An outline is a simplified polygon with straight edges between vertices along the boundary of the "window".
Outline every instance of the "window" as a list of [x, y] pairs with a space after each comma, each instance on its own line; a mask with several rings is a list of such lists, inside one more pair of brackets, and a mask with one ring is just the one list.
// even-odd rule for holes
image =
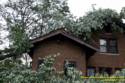
[[117, 41], [114, 39], [113, 39], [109, 41], [109, 47], [108, 51], [111, 53], [117, 53]]
[[76, 68], [76, 62], [74, 61], [64, 61], [65, 68], [66, 67], [71, 67]]
[[44, 61], [44, 59], [38, 59], [38, 69], [39, 67]]
[[68, 69], [66, 68], [73, 67], [71, 68], [76, 68], [76, 62], [75, 61], [71, 61], [65, 60], [64, 63], [64, 74], [67, 75], [67, 71]]
[[105, 73], [109, 75], [113, 74], [112, 73], [112, 68], [110, 68], [100, 67], [99, 70], [100, 75], [101, 74], [105, 74]]
[[117, 40], [115, 39], [100, 39], [100, 52], [104, 52], [113, 53], [117, 53], [118, 52], [117, 47]]
[[107, 41], [104, 39], [100, 39], [100, 51], [103, 52], [107, 52]]
[[115, 68], [115, 71], [121, 71], [121, 68]]
[[87, 76], [94, 76], [95, 74], [95, 68], [93, 67], [88, 67], [87, 70]]
[[76, 67], [76, 62], [74, 61], [69, 61], [68, 66], [69, 67], [77, 68]]

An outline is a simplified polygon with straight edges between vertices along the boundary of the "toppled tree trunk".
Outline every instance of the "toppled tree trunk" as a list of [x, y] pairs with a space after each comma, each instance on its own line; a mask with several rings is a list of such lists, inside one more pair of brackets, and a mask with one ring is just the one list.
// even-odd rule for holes
[[14, 49], [7, 49], [3, 50], [0, 50], [0, 60], [2, 60], [8, 58], [18, 56], [16, 55], [18, 54], [14, 53]]

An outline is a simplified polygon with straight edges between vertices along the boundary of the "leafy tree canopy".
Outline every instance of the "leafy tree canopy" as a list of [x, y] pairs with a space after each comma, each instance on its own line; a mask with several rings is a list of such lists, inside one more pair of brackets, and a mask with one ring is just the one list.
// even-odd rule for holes
[[[15, 2], [11, 0], [8, 0], [8, 3], [4, 6], [0, 5], [0, 15], [5, 22], [4, 24], [5, 26], [6, 24], [6, 29], [9, 33], [9, 36], [10, 48], [13, 49], [14, 56], [16, 55], [20, 55], [25, 52], [28, 52], [30, 47], [32, 47], [29, 40], [40, 36], [41, 35], [45, 34], [53, 30], [64, 27], [77, 36], [84, 40], [86, 40], [90, 38], [92, 33], [94, 32], [98, 32], [106, 30], [113, 31], [123, 31], [124, 27], [124, 25], [122, 19], [125, 18], [125, 8], [122, 9], [120, 14], [115, 11], [116, 10], [108, 9], [99, 9], [91, 11], [90, 11], [84, 16], [77, 19], [74, 18], [70, 13], [69, 8], [67, 4], [67, 1], [63, 0], [16, 0]], [[1, 27], [4, 29], [5, 27]], [[7, 54], [9, 53], [4, 53]]]
[[121, 17], [120, 14], [118, 14], [115, 10], [107, 9], [99, 9], [97, 10], [92, 11], [88, 12], [85, 16], [79, 18], [77, 21], [74, 31], [76, 34], [84, 37], [90, 37], [92, 32], [96, 31], [97, 32], [103, 31], [105, 30], [109, 30], [111, 29], [113, 31], [123, 31], [123, 22]]
[[[8, 3], [4, 4], [6, 5], [4, 6], [1, 5], [0, 15], [3, 19], [5, 22], [6, 29], [9, 33], [9, 36], [10, 48], [12, 48], [15, 54], [19, 55], [25, 52], [26, 52], [30, 51], [28, 49], [32, 46], [30, 43], [29, 39], [32, 39], [40, 36], [58, 28], [64, 27], [67, 22], [67, 21], [70, 17], [72, 18], [71, 14], [70, 16], [69, 7], [67, 6], [67, 2], [64, 0], [18, 0], [14, 1], [12, 0], [8, 0]], [[2, 28], [4, 28], [3, 26]]]
[[31, 68], [21, 64], [20, 60], [14, 61], [11, 59], [6, 59], [2, 61], [0, 61], [0, 83], [106, 83], [106, 81], [113, 80], [113, 81], [107, 83], [124, 83], [125, 81], [124, 79], [125, 75], [125, 69], [120, 70], [115, 72], [114, 74], [109, 76], [106, 72], [104, 74], [100, 74], [98, 73], [94, 76], [87, 78], [83, 76], [81, 72], [73, 68], [69, 67], [67, 71], [67, 75], [64, 74], [64, 72], [57, 72], [55, 68], [56, 67], [53, 67], [55, 60], [56, 56], [55, 55], [53, 56], [48, 56], [44, 58], [44, 62], [40, 65], [38, 70], [37, 72], [33, 71], [32, 70]]
[[18, 62], [11, 60], [13, 59], [6, 59], [2, 61], [0, 61], [0, 83], [77, 83], [75, 82], [79, 83], [83, 83], [83, 81], [81, 77], [81, 72], [77, 70], [72, 68], [68, 68], [68, 76], [65, 76], [65, 74], [60, 72], [54, 71], [56, 70], [55, 67], [53, 67], [55, 61], [55, 57], [57, 56], [53, 55], [55, 56], [48, 56], [44, 58], [44, 62], [40, 65], [38, 70], [37, 72], [33, 71], [32, 71], [31, 67], [27, 67], [27, 66], [21, 64], [20, 61], [16, 61]]

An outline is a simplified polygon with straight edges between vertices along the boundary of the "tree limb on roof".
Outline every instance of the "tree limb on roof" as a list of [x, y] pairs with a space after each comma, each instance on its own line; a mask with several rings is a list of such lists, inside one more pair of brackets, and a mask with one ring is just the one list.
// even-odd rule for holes
[[18, 54], [14, 53], [14, 49], [10, 48], [12, 49], [8, 49], [8, 48], [4, 50], [0, 50], [0, 60], [1, 60], [12, 57], [17, 55]]

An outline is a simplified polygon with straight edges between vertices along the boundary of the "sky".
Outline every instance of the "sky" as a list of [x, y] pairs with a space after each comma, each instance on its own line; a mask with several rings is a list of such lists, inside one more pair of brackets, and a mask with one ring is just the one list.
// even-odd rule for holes
[[[94, 4], [95, 9], [102, 8], [108, 8], [116, 10], [118, 12], [120, 12], [121, 8], [124, 7], [125, 7], [125, 0], [68, 0], [68, 4], [71, 12], [74, 16], [79, 17], [85, 15], [86, 13], [87, 12], [92, 10], [92, 4]], [[2, 4], [6, 3], [7, 0], [0, 0], [0, 4]], [[3, 46], [1, 46], [0, 44], [0, 49], [2, 47], [3, 48]], [[4, 45], [5, 48], [7, 46], [5, 45]], [[2, 35], [4, 35], [3, 33]]]
[[121, 8], [124, 7], [125, 7], [125, 0], [69, 0], [68, 3], [72, 14], [75, 16], [79, 17], [85, 15], [85, 13], [92, 10], [92, 4], [94, 4], [95, 9], [102, 8], [108, 8], [116, 10], [118, 12], [120, 12]]
[[[79, 17], [85, 15], [85, 13], [92, 10], [92, 4], [94, 4], [94, 6], [96, 9], [101, 8], [109, 8], [114, 9], [119, 12], [120, 12], [121, 8], [125, 6], [125, 0], [68, 0], [68, 4], [70, 8], [71, 13], [75, 16]], [[0, 0], [0, 3], [4, 4], [7, 0]]]

